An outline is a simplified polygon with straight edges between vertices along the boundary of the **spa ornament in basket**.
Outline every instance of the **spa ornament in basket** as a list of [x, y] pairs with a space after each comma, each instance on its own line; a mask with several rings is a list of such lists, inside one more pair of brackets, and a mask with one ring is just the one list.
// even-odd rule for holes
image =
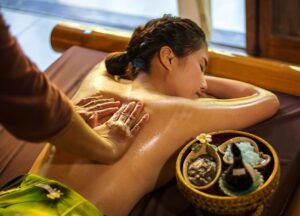
[[216, 148], [208, 143], [211, 142], [211, 136], [207, 134], [201, 134], [196, 137], [196, 141], [194, 143], [192, 147], [192, 151], [188, 154], [184, 161], [183, 166], [183, 174], [184, 178], [190, 186], [200, 190], [206, 189], [212, 186], [218, 179], [221, 173], [221, 167], [222, 165], [220, 157], [217, 153]]
[[[257, 208], [262, 209], [262, 207], [277, 187], [279, 176], [279, 164], [277, 155], [273, 148], [264, 140], [252, 134], [239, 131], [234, 131], [223, 131], [207, 134], [201, 134], [185, 146], [179, 154], [176, 163], [176, 172], [177, 182], [180, 190], [185, 196], [189, 200], [199, 208], [217, 214], [238, 214], [256, 210]], [[221, 160], [220, 154], [223, 156]]]

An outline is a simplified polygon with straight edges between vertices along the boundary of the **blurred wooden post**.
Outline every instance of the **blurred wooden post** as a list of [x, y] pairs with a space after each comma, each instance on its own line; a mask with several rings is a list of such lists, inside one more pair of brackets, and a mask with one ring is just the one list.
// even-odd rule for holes
[[54, 28], [51, 34], [51, 42], [52, 48], [56, 51], [61, 52], [75, 45], [93, 49], [100, 50], [105, 52], [109, 52], [120, 51], [125, 50], [130, 38], [130, 34], [118, 32], [109, 31], [102, 28], [92, 28], [85, 26], [75, 24], [67, 23], [58, 23]]

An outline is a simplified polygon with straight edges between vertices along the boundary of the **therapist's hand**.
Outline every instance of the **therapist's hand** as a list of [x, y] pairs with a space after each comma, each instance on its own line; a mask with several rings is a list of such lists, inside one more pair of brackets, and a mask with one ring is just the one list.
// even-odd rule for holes
[[108, 120], [115, 112], [119, 110], [121, 104], [120, 101], [115, 101], [114, 98], [105, 99], [104, 100], [102, 96], [92, 96], [94, 97], [89, 97], [82, 99], [75, 105], [75, 109], [86, 122], [90, 127], [94, 128], [102, 124]]
[[114, 148], [116, 153], [116, 157], [119, 157], [125, 153], [132, 141], [132, 140], [137, 134], [148, 120], [149, 118], [149, 114], [143, 112], [143, 103], [139, 102], [131, 102], [123, 106], [107, 121], [103, 124], [94, 128], [98, 135], [100, 135], [108, 144]]

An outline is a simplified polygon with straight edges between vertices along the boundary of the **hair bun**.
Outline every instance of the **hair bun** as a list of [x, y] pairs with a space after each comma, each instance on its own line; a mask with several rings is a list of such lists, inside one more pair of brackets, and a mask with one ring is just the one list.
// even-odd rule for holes
[[108, 55], [105, 60], [105, 65], [107, 70], [109, 74], [113, 75], [117, 75], [121, 76], [126, 74], [126, 70], [128, 66], [130, 60], [127, 54], [127, 52], [115, 52]]

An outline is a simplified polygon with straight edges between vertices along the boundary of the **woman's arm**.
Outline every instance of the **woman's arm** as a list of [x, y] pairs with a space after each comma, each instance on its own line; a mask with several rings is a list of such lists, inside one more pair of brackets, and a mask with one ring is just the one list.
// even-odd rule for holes
[[[227, 88], [222, 94], [221, 89], [216, 90], [215, 93], [219, 93], [218, 97], [239, 97], [241, 98], [223, 99], [204, 98], [193, 101], [186, 101], [181, 108], [180, 113], [185, 113], [185, 115], [177, 115], [177, 118], [181, 117], [182, 125], [189, 125], [189, 130], [193, 130], [195, 134], [202, 132], [210, 132], [220, 130], [236, 129], [237, 130], [251, 126], [269, 118], [275, 114], [279, 107], [279, 102], [276, 96], [269, 91], [254, 86], [248, 85], [252, 88], [249, 89], [241, 87], [237, 86], [230, 86], [230, 92]], [[255, 90], [252, 95], [251, 89]], [[240, 97], [241, 95], [245, 95], [244, 97]]]
[[206, 93], [216, 98], [222, 99], [239, 98], [253, 95], [257, 93], [258, 93], [258, 91], [257, 87], [250, 84], [234, 80], [223, 78], [208, 76], [206, 76], [207, 86], [207, 88]]

